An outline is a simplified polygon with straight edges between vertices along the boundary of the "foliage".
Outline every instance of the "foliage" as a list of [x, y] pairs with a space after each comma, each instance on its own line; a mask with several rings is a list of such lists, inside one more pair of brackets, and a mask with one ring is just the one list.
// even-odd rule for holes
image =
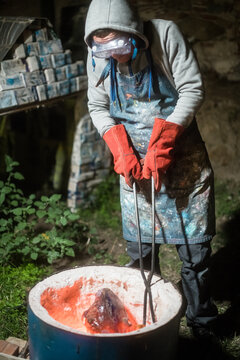
[[96, 226], [97, 225], [103, 228], [106, 227], [114, 229], [118, 229], [121, 225], [120, 220], [120, 213], [119, 188], [118, 181], [119, 183], [119, 178], [114, 172], [107, 177], [105, 181], [101, 182], [93, 191], [89, 199], [90, 204], [87, 209], [82, 208], [78, 211], [81, 217], [88, 221], [92, 219]]
[[43, 277], [49, 274], [49, 270], [46, 268], [41, 268], [33, 264], [27, 264], [16, 267], [7, 266], [3, 267], [0, 267], [0, 312], [1, 316], [0, 329], [0, 339], [4, 339], [10, 336], [22, 338], [26, 338], [27, 320], [26, 305], [27, 293], [34, 284], [43, 279]]
[[61, 195], [55, 193], [49, 197], [43, 196], [38, 200], [34, 194], [25, 197], [21, 189], [17, 187], [16, 182], [24, 179], [21, 173], [15, 171], [15, 167], [20, 164], [12, 160], [7, 154], [5, 157], [7, 178], [6, 181], [0, 181], [0, 232], [1, 236], [0, 247], [0, 265], [8, 263], [12, 261], [34, 261], [38, 260], [51, 262], [64, 256], [75, 256], [75, 251], [80, 245], [76, 242], [75, 237], [76, 233], [80, 234], [84, 233], [85, 227], [78, 222], [79, 218], [79, 214], [73, 214], [61, 201]]

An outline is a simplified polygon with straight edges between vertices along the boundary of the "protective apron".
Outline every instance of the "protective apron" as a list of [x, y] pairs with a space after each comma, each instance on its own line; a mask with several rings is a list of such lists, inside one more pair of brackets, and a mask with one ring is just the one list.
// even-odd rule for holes
[[[165, 174], [160, 192], [156, 194], [156, 243], [188, 244], [199, 243], [211, 240], [215, 233], [215, 217], [213, 183], [213, 172], [208, 157], [205, 146], [198, 129], [195, 118], [177, 142], [174, 155], [174, 161]], [[141, 158], [145, 157], [150, 139], [155, 117], [166, 119], [173, 111], [178, 98], [178, 93], [164, 73], [152, 63], [150, 54], [147, 53], [148, 64], [142, 71], [128, 76], [116, 70], [116, 62], [112, 67], [110, 73], [112, 89], [117, 95], [110, 98], [110, 115], [115, 119], [116, 123], [124, 125], [132, 141], [133, 145]], [[137, 232], [135, 220], [134, 198], [132, 189], [125, 182], [124, 177], [120, 176], [120, 197], [122, 212], [123, 237], [129, 241], [137, 241]], [[151, 243], [152, 236], [150, 188], [150, 181], [144, 181], [140, 184], [140, 190], [138, 194], [138, 201], [141, 235], [142, 242]]]

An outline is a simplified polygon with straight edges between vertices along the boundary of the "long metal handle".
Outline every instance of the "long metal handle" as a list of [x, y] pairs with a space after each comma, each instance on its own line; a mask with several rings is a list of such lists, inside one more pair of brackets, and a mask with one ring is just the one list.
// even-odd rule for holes
[[138, 244], [139, 252], [139, 257], [140, 269], [141, 273], [145, 286], [144, 298], [143, 319], [143, 324], [146, 325], [147, 303], [147, 294], [149, 297], [149, 303], [152, 320], [154, 322], [156, 322], [156, 318], [155, 316], [152, 297], [151, 288], [151, 282], [154, 271], [155, 255], [155, 197], [154, 180], [152, 177], [152, 225], [153, 229], [152, 240], [152, 252], [151, 265], [151, 269], [148, 275], [147, 279], [144, 272], [142, 250], [141, 233], [139, 221], [139, 216], [137, 198], [136, 183], [133, 183], [133, 188], [135, 208], [135, 212], [137, 229]]
[[151, 269], [148, 275], [147, 281], [150, 292], [147, 289], [147, 287], [145, 287], [144, 300], [144, 318], [146, 318], [146, 312], [147, 294], [149, 295], [149, 299], [151, 314], [153, 323], [154, 322], [156, 322], [155, 314], [153, 308], [152, 296], [151, 289], [151, 283], [152, 277], [154, 273], [155, 267], [155, 194], [154, 179], [152, 176], [151, 181], [151, 187], [152, 210], [152, 239], [151, 260]]
[[154, 179], [155, 178], [151, 177], [151, 181], [152, 199], [152, 250], [151, 267], [151, 276], [152, 278], [155, 268], [155, 192]]

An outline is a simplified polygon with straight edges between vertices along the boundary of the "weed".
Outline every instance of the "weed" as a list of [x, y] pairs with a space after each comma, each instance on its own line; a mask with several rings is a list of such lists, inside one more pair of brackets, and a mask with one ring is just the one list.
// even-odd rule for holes
[[123, 253], [124, 254], [120, 254], [118, 257], [117, 261], [120, 266], [123, 266], [130, 262], [130, 258], [127, 254]]
[[85, 227], [78, 222], [80, 215], [74, 214], [61, 202], [61, 195], [55, 194], [49, 197], [43, 195], [39, 200], [33, 194], [26, 198], [21, 190], [16, 186], [15, 181], [25, 179], [20, 173], [15, 171], [15, 167], [20, 163], [13, 161], [7, 154], [5, 157], [7, 177], [6, 181], [0, 181], [0, 231], [1, 235], [0, 248], [0, 264], [4, 265], [11, 262], [36, 261], [36, 260], [52, 262], [64, 256], [75, 257], [75, 250], [79, 248], [79, 244], [75, 240], [77, 233], [79, 241], [79, 234], [84, 234]]

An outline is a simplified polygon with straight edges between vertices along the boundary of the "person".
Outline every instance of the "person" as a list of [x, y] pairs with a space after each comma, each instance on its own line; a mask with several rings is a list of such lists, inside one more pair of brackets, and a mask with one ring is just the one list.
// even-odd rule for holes
[[[215, 221], [213, 172], [204, 143], [199, 132], [195, 116], [203, 101], [204, 93], [202, 78], [194, 53], [174, 22], [160, 19], [155, 19], [143, 23], [126, 0], [92, 0], [87, 13], [84, 38], [89, 50], [87, 65], [88, 83], [88, 106], [90, 115], [95, 126], [109, 147], [114, 159], [114, 169], [120, 176], [120, 196], [122, 215], [123, 236], [127, 243], [127, 251], [131, 259], [130, 266], [139, 266], [139, 256], [135, 218], [133, 187], [134, 181], [138, 189], [138, 201], [144, 268], [149, 268], [152, 246], [151, 204], [149, 193], [153, 176], [156, 195], [156, 243], [157, 251], [161, 244], [175, 244], [182, 263], [181, 275], [183, 291], [187, 300], [186, 320], [194, 335], [200, 338], [211, 334], [211, 325], [217, 317], [217, 309], [210, 296], [208, 280], [212, 238], [215, 234]], [[158, 255], [156, 250], [155, 271], [160, 274]]]

